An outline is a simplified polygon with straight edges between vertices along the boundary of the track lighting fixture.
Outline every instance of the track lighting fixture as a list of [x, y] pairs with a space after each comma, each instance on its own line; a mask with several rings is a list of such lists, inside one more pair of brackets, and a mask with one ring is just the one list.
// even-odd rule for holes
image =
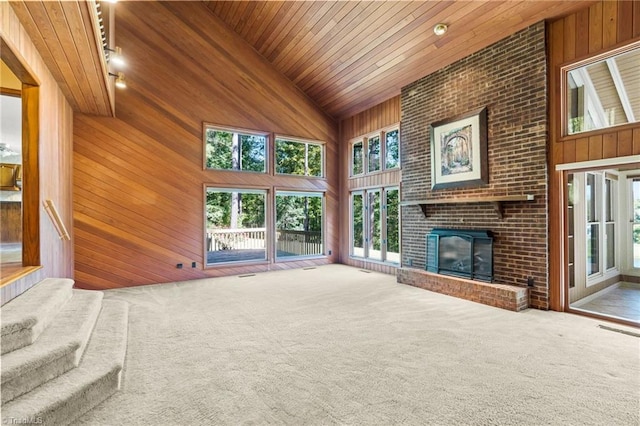
[[117, 74], [111, 73], [108, 74], [111, 76], [116, 77], [115, 80], [115, 86], [120, 89], [125, 89], [127, 86], [125, 79], [125, 76], [123, 72], [118, 72]]
[[124, 66], [125, 62], [122, 54], [122, 50], [120, 47], [116, 46], [114, 50], [108, 47], [105, 47], [106, 55], [107, 62], [113, 63], [115, 65], [120, 66]]

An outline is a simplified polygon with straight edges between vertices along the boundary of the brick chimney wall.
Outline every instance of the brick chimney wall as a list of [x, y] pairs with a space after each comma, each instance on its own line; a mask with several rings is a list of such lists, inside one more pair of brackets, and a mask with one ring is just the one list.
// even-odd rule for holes
[[[402, 211], [402, 267], [425, 268], [425, 235], [433, 228], [489, 229], [494, 233], [494, 283], [527, 287], [528, 278], [532, 276], [534, 284], [529, 293], [529, 306], [548, 310], [547, 189], [547, 157], [548, 121], [547, 62], [545, 44], [545, 23], [540, 22], [403, 88], [401, 94], [402, 200], [452, 199], [531, 194], [535, 195], [535, 201], [504, 202], [504, 217], [500, 220], [490, 203], [470, 203], [429, 205], [426, 219], [419, 206], [403, 206]], [[487, 106], [489, 184], [475, 187], [431, 190], [430, 127], [431, 123], [468, 113]]]

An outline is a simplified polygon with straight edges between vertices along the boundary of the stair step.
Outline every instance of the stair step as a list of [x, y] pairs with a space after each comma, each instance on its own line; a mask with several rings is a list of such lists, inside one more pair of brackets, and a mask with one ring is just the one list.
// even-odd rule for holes
[[68, 279], [50, 278], [42, 281], [17, 298], [4, 305], [1, 309], [2, 320], [0, 345], [2, 354], [10, 352], [32, 344], [60, 310], [72, 296], [73, 280]]
[[73, 295], [71, 299], [58, 314], [53, 322], [42, 332], [40, 336], [33, 344], [3, 355], [1, 369], [2, 403], [9, 401], [31, 390], [77, 366], [93, 330], [102, 305], [103, 292], [99, 292], [83, 290], [73, 290]]
[[113, 394], [119, 389], [127, 346], [128, 306], [126, 302], [111, 300], [104, 300], [102, 309], [80, 365], [76, 368], [48, 382], [28, 393], [2, 406], [3, 421], [14, 419], [32, 419], [42, 425], [64, 425], [72, 422], [82, 414], [90, 410]]

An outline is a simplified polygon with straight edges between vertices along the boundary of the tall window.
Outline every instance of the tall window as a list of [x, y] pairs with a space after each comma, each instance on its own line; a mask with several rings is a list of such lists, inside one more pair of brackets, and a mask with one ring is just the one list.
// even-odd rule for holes
[[398, 129], [387, 132], [385, 135], [385, 169], [393, 169], [399, 167], [399, 131]]
[[640, 178], [634, 178], [631, 184], [632, 200], [631, 204], [632, 212], [632, 239], [633, 261], [633, 268], [640, 268]]
[[206, 263], [211, 266], [220, 263], [266, 260], [266, 247], [267, 242], [266, 231], [266, 190], [207, 188], [206, 193], [206, 219], [207, 227], [206, 232], [207, 256]]
[[[617, 239], [618, 209], [618, 180], [616, 175], [606, 172], [575, 173], [570, 179], [574, 192], [576, 184], [581, 182], [584, 201], [581, 194], [571, 194], [574, 201], [571, 210], [576, 218], [575, 223], [582, 223], [579, 228], [574, 225], [574, 221], [570, 217], [570, 224], [575, 234], [572, 238], [574, 247], [570, 254], [575, 258], [581, 251], [586, 261], [585, 270], [588, 279], [587, 286], [600, 282], [607, 272], [618, 269]], [[580, 228], [584, 229], [584, 239], [578, 233]], [[578, 219], [580, 214], [585, 219]]]
[[365, 248], [364, 244], [365, 238], [365, 230], [364, 226], [365, 222], [364, 215], [365, 210], [364, 207], [364, 193], [360, 191], [357, 192], [353, 192], [351, 196], [351, 239], [352, 243], [351, 254], [356, 257], [365, 257]]
[[351, 163], [350, 174], [353, 176], [395, 169], [400, 167], [400, 142], [399, 138], [400, 134], [398, 128], [391, 128], [368, 136], [351, 141]]
[[360, 141], [352, 144], [352, 150], [352, 175], [359, 175], [364, 173], [364, 141]]
[[266, 134], [243, 132], [215, 128], [207, 126], [204, 133], [205, 137], [206, 165], [208, 169], [249, 171], [266, 173], [266, 156], [267, 138]]
[[586, 188], [585, 192], [586, 210], [587, 226], [586, 230], [587, 240], [587, 276], [591, 276], [600, 272], [600, 212], [598, 200], [600, 195], [599, 186], [600, 175], [588, 173], [586, 176]]
[[399, 192], [398, 188], [378, 188], [359, 191], [354, 191], [351, 195], [351, 256], [386, 262], [399, 263], [400, 257]]
[[312, 193], [277, 191], [276, 196], [276, 258], [283, 258], [317, 256], [324, 254], [323, 224], [324, 218], [323, 193]]
[[276, 138], [275, 150], [276, 173], [294, 175], [319, 177], [323, 177], [323, 155], [324, 145], [319, 143], [305, 142]]
[[380, 136], [375, 136], [368, 139], [368, 165], [367, 172], [375, 172], [381, 169], [380, 159], [381, 161], [381, 155]]

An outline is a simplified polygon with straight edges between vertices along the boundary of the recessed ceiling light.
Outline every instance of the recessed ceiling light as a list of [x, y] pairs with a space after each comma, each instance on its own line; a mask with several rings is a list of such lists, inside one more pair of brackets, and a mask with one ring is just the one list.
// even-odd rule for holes
[[433, 31], [437, 36], [441, 36], [447, 32], [448, 27], [447, 25], [443, 23], [436, 24]]

